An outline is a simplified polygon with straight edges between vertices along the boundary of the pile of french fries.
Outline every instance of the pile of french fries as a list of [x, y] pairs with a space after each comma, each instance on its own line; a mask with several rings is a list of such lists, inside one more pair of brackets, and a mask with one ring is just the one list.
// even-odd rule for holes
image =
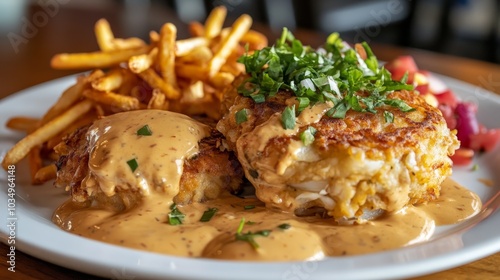
[[151, 30], [148, 43], [138, 38], [115, 38], [108, 22], [104, 18], [95, 23], [95, 34], [100, 51], [86, 53], [63, 53], [55, 55], [51, 61], [51, 66], [56, 69], [72, 69], [91, 70], [89, 73], [78, 77], [75, 84], [65, 90], [56, 102], [40, 120], [21, 116], [11, 118], [6, 125], [10, 129], [27, 132], [27, 136], [15, 144], [7, 153], [1, 164], [5, 170], [11, 165], [16, 164], [24, 158], [28, 156], [30, 168], [32, 184], [41, 184], [56, 177], [56, 162], [59, 155], [54, 152], [54, 147], [58, 145], [65, 136], [101, 117], [119, 112], [142, 109], [158, 109], [175, 111], [189, 115], [205, 115], [216, 120], [221, 117], [220, 106], [223, 89], [232, 83], [234, 79], [244, 71], [244, 67], [236, 59], [245, 52], [245, 45], [250, 51], [267, 46], [267, 38], [262, 34], [251, 29], [252, 19], [247, 15], [240, 16], [231, 27], [223, 28], [227, 11], [225, 7], [221, 6], [214, 9], [209, 15], [205, 23], [193, 22], [188, 25], [192, 38], [178, 39], [175, 25], [168, 23], [164, 24], [159, 33]]

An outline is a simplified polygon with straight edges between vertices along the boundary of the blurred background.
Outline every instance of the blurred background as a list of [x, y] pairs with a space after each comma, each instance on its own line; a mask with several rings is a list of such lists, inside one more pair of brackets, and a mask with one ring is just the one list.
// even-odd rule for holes
[[[4, 39], [8, 32], [15, 32], [22, 23], [22, 17], [31, 6], [47, 7], [51, 5], [64, 5], [66, 9], [70, 8], [81, 9], [108, 10], [113, 13], [123, 13], [128, 20], [127, 27], [131, 34], [147, 36], [148, 28], [159, 26], [168, 19], [167, 7], [173, 9], [184, 23], [192, 21], [203, 21], [212, 8], [219, 5], [225, 5], [229, 12], [229, 19], [234, 18], [242, 13], [248, 13], [258, 22], [270, 25], [274, 29], [279, 30], [286, 25], [289, 29], [302, 28], [312, 29], [326, 33], [340, 31], [347, 41], [371, 41], [419, 48], [494, 62], [500, 62], [500, 4], [498, 0], [345, 0], [209, 0], [103, 0], [0, 0], [0, 30]], [[47, 13], [49, 17], [56, 16], [57, 11], [52, 10], [53, 14]], [[43, 23], [44, 17], [39, 14], [38, 22]]]
[[[500, 1], [496, 0], [308, 0], [301, 0], [0, 0], [0, 57], [3, 61], [0, 67], [0, 82], [6, 82], [12, 69], [16, 72], [38, 72], [40, 82], [54, 77], [43, 72], [51, 73], [48, 64], [52, 55], [58, 52], [80, 52], [97, 50], [93, 29], [94, 24], [99, 18], [106, 17], [117, 37], [139, 37], [147, 40], [149, 30], [158, 30], [166, 21], [177, 25], [179, 38], [188, 37], [187, 23], [194, 21], [203, 21], [214, 6], [225, 5], [229, 11], [226, 25], [230, 25], [236, 17], [243, 13], [249, 13], [254, 19], [253, 29], [265, 31], [272, 43], [284, 26], [303, 34], [312, 29], [322, 40], [308, 40], [311, 45], [320, 44], [327, 34], [337, 30], [347, 42], [367, 41], [372, 44], [393, 45], [421, 49], [446, 54], [470, 58], [496, 64], [500, 63]], [[12, 91], [20, 89], [4, 84], [2, 90]]]

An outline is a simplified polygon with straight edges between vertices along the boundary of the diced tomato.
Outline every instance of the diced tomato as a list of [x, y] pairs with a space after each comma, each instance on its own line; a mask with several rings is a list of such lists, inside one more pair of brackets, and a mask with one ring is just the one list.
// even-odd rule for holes
[[476, 151], [483, 151], [487, 152], [493, 150], [500, 141], [500, 129], [480, 129], [477, 134], [470, 135], [470, 148]]
[[426, 85], [420, 85], [415, 87], [415, 90], [419, 92], [422, 96], [423, 95], [429, 92], [429, 84], [424, 84]]
[[440, 105], [443, 104], [448, 106], [452, 108], [453, 109], [455, 109], [458, 103], [458, 99], [455, 95], [451, 90], [446, 90], [446, 91], [439, 93], [435, 94], [436, 99], [437, 97], [438, 102]]
[[474, 156], [474, 152], [472, 149], [462, 148], [458, 148], [460, 149], [456, 150], [454, 155], [449, 157], [452, 159], [454, 165], [467, 165], [471, 163]]
[[404, 75], [407, 72], [411, 74], [419, 70], [416, 63], [412, 56], [401, 56], [384, 65], [385, 68], [390, 72], [391, 72], [393, 80], [395, 80], [399, 81]]

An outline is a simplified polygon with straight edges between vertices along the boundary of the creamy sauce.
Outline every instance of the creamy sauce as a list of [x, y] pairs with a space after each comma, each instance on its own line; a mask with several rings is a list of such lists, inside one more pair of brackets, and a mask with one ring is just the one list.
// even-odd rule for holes
[[[77, 203], [69, 201], [56, 210], [52, 220], [63, 229], [82, 236], [109, 243], [148, 251], [180, 256], [238, 260], [276, 261], [281, 260], [312, 260], [330, 256], [363, 254], [402, 247], [428, 240], [433, 233], [436, 225], [453, 224], [475, 215], [481, 208], [480, 199], [474, 194], [448, 178], [442, 185], [442, 195], [437, 201], [417, 206], [409, 206], [396, 213], [388, 214], [364, 224], [343, 226], [335, 225], [333, 220], [316, 217], [296, 217], [289, 213], [275, 212], [264, 207], [263, 203], [254, 198], [240, 198], [231, 195], [203, 203], [195, 203], [177, 208], [186, 215], [182, 225], [169, 225], [167, 216], [172, 202], [159, 192], [152, 192], [143, 198], [139, 204], [125, 211], [116, 212], [95, 206], [90, 208], [81, 206]], [[272, 230], [268, 236], [256, 236], [254, 239], [259, 248], [254, 248], [247, 241], [236, 240], [235, 234], [242, 218], [247, 221], [242, 232], [265, 230]], [[219, 210], [209, 222], [199, 222], [205, 210], [215, 207]], [[244, 206], [254, 205], [256, 208], [245, 210]], [[283, 224], [291, 225], [288, 229], [279, 228]]]
[[[165, 199], [169, 200], [179, 193], [179, 184], [183, 169], [184, 161], [198, 152], [198, 143], [201, 139], [210, 135], [210, 128], [184, 115], [160, 110], [141, 110], [111, 115], [97, 121], [90, 127], [88, 133], [90, 150], [89, 165], [89, 173], [82, 183], [90, 195], [94, 192], [101, 192], [108, 196], [114, 195], [117, 189], [138, 191], [146, 197], [153, 190], [160, 191]], [[137, 162], [137, 168], [132, 170], [130, 160]], [[151, 135], [138, 135], [141, 128]]]

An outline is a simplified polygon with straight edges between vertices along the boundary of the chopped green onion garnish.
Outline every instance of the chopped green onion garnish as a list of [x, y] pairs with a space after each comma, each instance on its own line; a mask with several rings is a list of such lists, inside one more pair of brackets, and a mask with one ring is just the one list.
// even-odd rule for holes
[[314, 127], [310, 126], [308, 126], [306, 130], [305, 130], [300, 134], [300, 138], [304, 145], [307, 146], [314, 142], [315, 138], [316, 137], [314, 137], [317, 131]]
[[254, 249], [258, 249], [259, 247], [258, 243], [254, 240], [254, 237], [261, 236], [268, 237], [271, 232], [271, 230], [262, 230], [252, 233], [253, 232], [249, 231], [246, 233], [242, 233], [244, 225], [245, 225], [245, 220], [246, 219], [242, 218], [238, 227], [237, 231], [235, 235], [236, 240], [244, 241], [250, 243]]
[[243, 109], [235, 113], [236, 122], [238, 125], [242, 123], [247, 121], [247, 113], [246, 109]]
[[254, 209], [255, 207], [255, 205], [245, 205], [244, 208], [246, 210]]
[[152, 132], [148, 125], [145, 125], [139, 129], [136, 134], [142, 136], [151, 136], [152, 134]]
[[138, 164], [136, 159], [134, 158], [129, 160], [128, 159], [127, 163], [130, 168], [132, 172], [136, 172], [134, 171], [138, 168]]
[[471, 169], [471, 171], [475, 171], [479, 170], [479, 165], [478, 164], [474, 164]]
[[215, 214], [218, 210], [217, 208], [209, 208], [209, 209], [205, 211], [200, 219], [201, 222], [206, 222], [210, 221]]
[[[296, 111], [300, 112], [308, 106], [323, 102], [330, 101], [334, 103], [335, 107], [328, 111], [327, 115], [334, 118], [344, 118], [349, 109], [360, 112], [377, 113], [376, 108], [387, 105], [395, 107], [407, 113], [411, 108], [403, 101], [389, 98], [388, 93], [398, 90], [414, 90], [413, 85], [407, 85], [407, 76], [400, 81], [392, 80], [391, 73], [380, 64], [366, 41], [361, 44], [368, 56], [363, 60], [356, 50], [348, 46], [340, 37], [338, 33], [332, 33], [327, 39], [322, 50], [316, 50], [309, 46], [304, 46], [299, 40], [295, 39], [292, 33], [285, 28], [281, 36], [274, 46], [266, 47], [251, 54], [247, 53], [238, 59], [244, 66], [249, 78], [238, 88], [238, 92], [244, 96], [252, 98], [257, 102], [261, 102], [266, 98], [276, 95], [280, 90], [292, 93], [296, 96], [299, 103]], [[294, 127], [289, 108], [282, 121], [285, 128], [290, 129]]]
[[177, 225], [182, 224], [182, 222], [185, 216], [182, 212], [179, 211], [176, 204], [174, 202], [170, 207], [171, 211], [168, 215], [170, 225]]
[[278, 227], [278, 228], [283, 229], [288, 229], [292, 226], [290, 224], [284, 223], [285, 224], [280, 224]]
[[394, 119], [394, 117], [393, 113], [388, 111], [384, 111], [384, 116], [386, 123], [393, 123]]
[[296, 119], [295, 114], [295, 105], [291, 106], [293, 107], [286, 107], [282, 114], [282, 122], [283, 128], [288, 129], [293, 129], [295, 126]]

